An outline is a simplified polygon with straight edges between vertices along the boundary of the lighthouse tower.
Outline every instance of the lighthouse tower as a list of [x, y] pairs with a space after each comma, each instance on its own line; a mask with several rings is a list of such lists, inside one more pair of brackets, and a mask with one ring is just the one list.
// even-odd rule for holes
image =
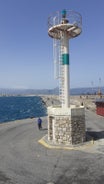
[[57, 107], [54, 106], [48, 107], [48, 140], [52, 142], [50, 143], [57, 144], [76, 144], [81, 143], [85, 141], [85, 115], [84, 106], [79, 106], [71, 105], [70, 100], [70, 72], [69, 68], [70, 64], [69, 43], [69, 39], [74, 38], [81, 34], [82, 30], [82, 18], [80, 14], [76, 12], [63, 10], [62, 12], [57, 12], [48, 18], [48, 34], [52, 39], [53, 37], [53, 44], [54, 64], [55, 68], [54, 72], [55, 74], [55, 78], [59, 79], [59, 95], [61, 103], [61, 106]]
[[82, 19], [80, 14], [76, 12], [63, 10], [62, 12], [56, 12], [56, 14], [52, 16], [49, 17], [48, 22], [48, 27], [49, 25], [48, 32], [49, 36], [53, 38], [54, 57], [55, 71], [55, 77], [59, 79], [59, 94], [62, 107], [62, 108], [66, 108], [70, 107], [70, 95], [69, 93], [70, 89], [69, 75], [70, 77], [69, 68], [69, 55], [69, 39], [76, 37], [81, 34], [82, 28]]

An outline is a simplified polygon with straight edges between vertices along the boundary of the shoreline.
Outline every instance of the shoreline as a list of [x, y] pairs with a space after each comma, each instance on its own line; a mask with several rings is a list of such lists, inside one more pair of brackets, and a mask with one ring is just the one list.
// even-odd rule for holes
[[[96, 110], [96, 106], [94, 102], [96, 99], [101, 98], [97, 95], [80, 95], [74, 96], [75, 95], [71, 96], [70, 97], [70, 104], [73, 105], [80, 106], [82, 102], [85, 107], [85, 109], [87, 109], [94, 112], [95, 114]], [[46, 108], [53, 105], [54, 106], [60, 106], [59, 96], [57, 95], [35, 95], [33, 96], [38, 96], [42, 99], [42, 103], [44, 104]], [[0, 122], [0, 125], [5, 124], [11, 122], [20, 121], [37, 118], [38, 117], [28, 117], [28, 118], [13, 120], [4, 122]], [[47, 116], [42, 116], [42, 118], [45, 117]], [[104, 96], [103, 97], [104, 99]]]
[[[96, 99], [101, 98], [97, 95], [72, 95], [74, 96], [70, 96], [70, 104], [73, 105], [80, 106], [83, 102], [83, 104], [85, 107], [85, 108], [90, 110], [94, 112], [96, 111], [96, 107], [95, 103]], [[40, 98], [41, 96], [43, 102], [46, 106], [46, 107], [54, 105], [60, 105], [59, 96], [55, 95], [40, 95]]]

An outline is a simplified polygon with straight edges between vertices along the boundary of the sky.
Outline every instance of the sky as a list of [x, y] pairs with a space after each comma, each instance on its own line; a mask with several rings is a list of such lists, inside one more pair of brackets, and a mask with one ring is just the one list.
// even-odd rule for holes
[[69, 40], [70, 56], [70, 84], [71, 88], [84, 87], [95, 87], [100, 85], [104, 87], [104, 19], [103, 21], [104, 13], [104, 0], [39, 0], [0, 0], [0, 88], [9, 88], [44, 89], [50, 89], [54, 88], [58, 86], [58, 80], [54, 80], [54, 73], [53, 50], [53, 40], [48, 35], [48, 18], [53, 12], [60, 11], [64, 9], [69, 10], [73, 10], [79, 12], [82, 16], [82, 31], [81, 35], [76, 38]]

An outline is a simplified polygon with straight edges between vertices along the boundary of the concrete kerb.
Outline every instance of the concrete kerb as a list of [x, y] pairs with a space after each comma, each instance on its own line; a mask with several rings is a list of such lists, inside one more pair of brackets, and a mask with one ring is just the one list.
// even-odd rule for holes
[[83, 143], [75, 145], [67, 145], [59, 144], [61, 145], [57, 144], [52, 144], [52, 142], [48, 141], [48, 137], [46, 134], [44, 137], [37, 141], [40, 143], [40, 144], [47, 148], [52, 149], [56, 149], [71, 150], [83, 150], [93, 146], [95, 143], [93, 140], [93, 139], [89, 141], [87, 141]]

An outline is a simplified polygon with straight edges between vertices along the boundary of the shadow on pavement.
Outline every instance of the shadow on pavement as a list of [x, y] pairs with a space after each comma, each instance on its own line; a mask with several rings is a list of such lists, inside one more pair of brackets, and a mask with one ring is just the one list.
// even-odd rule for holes
[[47, 128], [43, 128], [39, 129], [42, 131], [49, 130]]
[[104, 139], [104, 131], [86, 131], [87, 142], [90, 138], [91, 141], [91, 139], [95, 140]]

